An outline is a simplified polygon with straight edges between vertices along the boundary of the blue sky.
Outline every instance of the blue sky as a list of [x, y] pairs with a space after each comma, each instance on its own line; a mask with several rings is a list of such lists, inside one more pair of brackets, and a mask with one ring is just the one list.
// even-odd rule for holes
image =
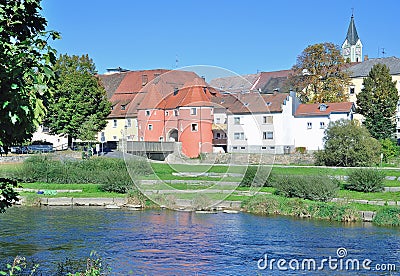
[[121, 67], [134, 70], [161, 68], [174, 69], [178, 58], [178, 67], [197, 65], [218, 66], [240, 74], [250, 74], [259, 71], [268, 71], [288, 69], [296, 62], [296, 58], [308, 45], [324, 42], [331, 42], [341, 45], [345, 38], [353, 7], [357, 31], [364, 46], [363, 53], [372, 58], [383, 56], [377, 50], [384, 48], [387, 56], [400, 56], [400, 36], [398, 30], [400, 23], [400, 4], [398, 0], [365, 1], [357, 0], [317, 1], [298, 0], [262, 1], [249, 0], [243, 1], [226, 0], [178, 1], [168, 0], [162, 1], [110, 0], [42, 0], [43, 14], [48, 21], [48, 28], [61, 32], [63, 39], [52, 44], [59, 52], [74, 55], [88, 54], [94, 61], [99, 73], [105, 73], [107, 68]]

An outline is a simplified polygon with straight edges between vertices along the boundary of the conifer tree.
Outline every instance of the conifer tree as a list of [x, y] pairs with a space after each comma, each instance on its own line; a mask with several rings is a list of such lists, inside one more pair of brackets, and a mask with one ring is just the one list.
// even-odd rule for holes
[[389, 69], [385, 64], [377, 64], [372, 67], [367, 78], [364, 79], [363, 83], [363, 87], [361, 91], [357, 96], [358, 112], [365, 117], [364, 124], [374, 138], [381, 139], [392, 138], [394, 134], [396, 127], [395, 117], [397, 105], [399, 100], [399, 96], [396, 87], [396, 81], [392, 81]]

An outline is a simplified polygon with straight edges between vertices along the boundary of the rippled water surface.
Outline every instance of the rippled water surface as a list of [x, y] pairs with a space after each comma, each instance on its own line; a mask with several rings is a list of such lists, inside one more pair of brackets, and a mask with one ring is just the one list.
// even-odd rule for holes
[[[343, 247], [348, 251], [345, 258], [371, 259], [373, 263], [396, 264], [400, 270], [400, 229], [377, 227], [367, 224], [346, 224], [309, 220], [300, 220], [283, 217], [264, 217], [247, 214], [200, 214], [188, 212], [162, 211], [151, 210], [147, 211], [110, 210], [96, 208], [19, 208], [11, 208], [4, 214], [0, 214], [0, 258], [4, 260], [18, 254], [34, 260], [40, 263], [40, 271], [45, 275], [51, 275], [57, 263], [66, 259], [81, 259], [88, 256], [92, 250], [96, 250], [111, 267], [113, 275], [187, 275], [260, 275], [281, 274], [276, 266], [262, 270], [258, 269], [259, 260], [271, 259], [300, 260], [312, 258], [318, 262], [327, 257], [337, 258], [337, 249]], [[319, 274], [334, 275], [345, 274], [343, 270], [334, 272], [326, 266]], [[356, 275], [390, 275], [390, 272], [381, 273], [369, 271], [359, 271]], [[309, 275], [309, 271], [294, 271], [290, 269], [284, 273]]]

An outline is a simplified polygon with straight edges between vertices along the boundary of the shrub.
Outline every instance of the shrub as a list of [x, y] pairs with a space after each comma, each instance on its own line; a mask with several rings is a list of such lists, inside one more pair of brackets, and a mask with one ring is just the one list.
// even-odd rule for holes
[[285, 176], [280, 176], [275, 178], [273, 185], [276, 189], [275, 194], [282, 195], [288, 197], [295, 197], [319, 201], [327, 201], [333, 198], [336, 194], [339, 187], [339, 183], [337, 180], [329, 178], [325, 176], [316, 176], [312, 175], [308, 176], [298, 175], [289, 175]]
[[329, 124], [329, 125], [325, 132], [324, 141], [324, 150], [315, 152], [316, 165], [337, 166], [352, 167], [356, 167], [374, 165], [380, 163], [380, 158], [381, 146], [379, 142], [370, 135], [367, 129], [358, 125], [355, 121], [339, 120]]
[[[21, 169], [14, 178], [27, 182], [66, 183], [82, 183], [101, 184], [101, 190], [112, 192], [125, 193], [135, 187], [131, 177], [135, 177], [152, 173], [152, 169], [146, 160], [138, 159], [132, 159], [125, 162], [123, 159], [105, 158], [95, 158], [84, 160], [53, 160], [52, 156], [44, 155], [33, 156], [25, 160]], [[128, 173], [127, 167], [131, 174]]]
[[378, 192], [383, 190], [383, 182], [385, 175], [381, 171], [374, 169], [358, 169], [352, 171], [349, 175], [348, 184], [345, 185], [345, 188], [349, 190], [364, 192]]
[[383, 139], [379, 140], [381, 144], [383, 156], [383, 160], [384, 162], [388, 162], [393, 158], [399, 155], [399, 147], [396, 140], [391, 140], [393, 139], [385, 138], [387, 139]]
[[295, 150], [296, 153], [305, 154], [307, 150], [306, 151], [306, 147], [296, 147]]
[[272, 195], [256, 195], [244, 201], [242, 204], [246, 211], [257, 214], [265, 215], [272, 214], [279, 214], [280, 212], [280, 203], [277, 197]]
[[385, 207], [385, 208], [378, 210], [372, 222], [378, 225], [396, 226], [400, 226], [400, 208], [398, 207]]
[[252, 186], [259, 187], [268, 186], [270, 173], [271, 171], [271, 167], [263, 166], [248, 166], [245, 173], [243, 178], [240, 184], [240, 186], [244, 187], [248, 187]]

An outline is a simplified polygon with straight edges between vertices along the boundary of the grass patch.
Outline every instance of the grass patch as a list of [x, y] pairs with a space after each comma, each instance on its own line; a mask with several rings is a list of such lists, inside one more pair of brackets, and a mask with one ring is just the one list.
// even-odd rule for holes
[[350, 199], [369, 200], [374, 200], [393, 201], [400, 201], [400, 192], [380, 192], [368, 193], [352, 191], [344, 190], [340, 190], [338, 193], [338, 197]]
[[344, 221], [348, 222], [353, 221], [360, 221], [361, 219], [357, 209], [350, 205], [330, 202], [319, 202], [294, 198], [287, 198], [275, 195], [257, 195], [243, 202], [242, 207], [249, 212], [257, 214], [268, 215], [286, 215], [300, 217], [323, 219], [337, 221]]

